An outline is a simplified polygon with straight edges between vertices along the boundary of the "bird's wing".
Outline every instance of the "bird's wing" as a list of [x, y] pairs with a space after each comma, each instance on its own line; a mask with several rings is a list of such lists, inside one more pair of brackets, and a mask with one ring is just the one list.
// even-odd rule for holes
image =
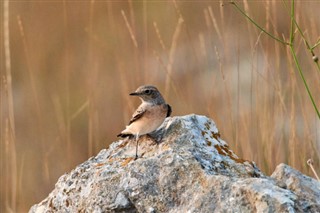
[[129, 123], [129, 125], [141, 118], [146, 111], [143, 107], [139, 107], [134, 113]]
[[171, 114], [172, 113], [172, 109], [170, 105], [168, 103], [167, 106], [168, 109], [166, 117], [169, 117]]

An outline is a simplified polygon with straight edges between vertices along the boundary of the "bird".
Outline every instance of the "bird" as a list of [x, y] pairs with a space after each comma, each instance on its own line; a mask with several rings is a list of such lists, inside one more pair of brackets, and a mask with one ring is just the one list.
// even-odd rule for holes
[[172, 109], [170, 105], [166, 103], [164, 99], [159, 91], [155, 86], [149, 85], [144, 85], [137, 88], [135, 92], [130, 93], [129, 95], [134, 96], [138, 96], [142, 102], [135, 112], [133, 114], [131, 119], [125, 129], [119, 134], [116, 136], [123, 138], [129, 137], [130, 138], [135, 137], [136, 145], [136, 151], [135, 160], [138, 159], [138, 141], [140, 136], [146, 135], [156, 130], [164, 122], [165, 118], [170, 116], [172, 112]]

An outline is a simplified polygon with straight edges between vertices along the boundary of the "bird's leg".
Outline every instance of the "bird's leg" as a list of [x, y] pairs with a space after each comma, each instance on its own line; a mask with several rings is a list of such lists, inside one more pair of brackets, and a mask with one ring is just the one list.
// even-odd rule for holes
[[135, 136], [136, 140], [136, 153], [134, 161], [135, 160], [139, 159], [138, 158], [138, 143], [139, 139], [138, 141], [139, 137], [139, 134], [136, 134], [136, 138]]

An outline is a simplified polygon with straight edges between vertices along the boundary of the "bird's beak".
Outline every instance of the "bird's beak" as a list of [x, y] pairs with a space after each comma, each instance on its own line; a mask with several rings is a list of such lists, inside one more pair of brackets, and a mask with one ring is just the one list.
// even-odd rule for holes
[[136, 92], [132, 92], [134, 93], [130, 93], [129, 95], [134, 96], [138, 96], [140, 94]]

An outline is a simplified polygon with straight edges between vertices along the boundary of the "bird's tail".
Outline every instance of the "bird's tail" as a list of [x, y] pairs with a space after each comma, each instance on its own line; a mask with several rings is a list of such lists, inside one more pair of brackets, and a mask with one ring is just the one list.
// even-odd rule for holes
[[119, 137], [124, 138], [129, 137], [130, 139], [134, 137], [134, 135], [129, 133], [121, 133], [116, 136]]

